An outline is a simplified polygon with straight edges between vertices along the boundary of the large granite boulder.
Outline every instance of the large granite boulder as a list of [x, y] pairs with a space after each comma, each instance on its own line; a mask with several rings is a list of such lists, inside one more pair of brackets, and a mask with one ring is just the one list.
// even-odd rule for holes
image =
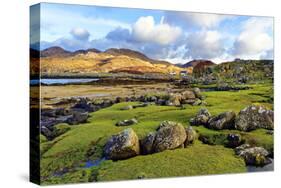
[[272, 110], [268, 110], [264, 107], [263, 106], [259, 106], [251, 105], [240, 111], [236, 119], [235, 124], [235, 128], [242, 131], [249, 131], [254, 130], [258, 128], [270, 129], [270, 130], [274, 129], [274, 114]]
[[217, 130], [226, 129], [233, 129], [234, 127], [235, 119], [236, 115], [235, 112], [231, 111], [227, 112], [225, 112], [218, 115], [210, 118], [208, 122], [208, 128]]
[[235, 149], [235, 153], [239, 156], [243, 157], [247, 165], [262, 166], [266, 165], [272, 162], [268, 156], [269, 156], [269, 152], [265, 149], [262, 147], [252, 147], [248, 144], [244, 144], [236, 148]]
[[198, 113], [197, 113], [195, 117], [190, 119], [190, 124], [193, 125], [207, 125], [208, 122], [211, 116], [210, 112], [207, 109], [203, 108], [201, 109], [200, 109]]
[[153, 151], [156, 152], [160, 152], [166, 150], [174, 149], [179, 147], [183, 145], [186, 139], [186, 132], [183, 126], [179, 123], [174, 122], [170, 121], [165, 121], [161, 123], [156, 133], [153, 145]]
[[138, 137], [134, 131], [130, 128], [128, 128], [117, 134], [112, 136], [111, 137], [107, 142], [105, 146], [104, 147], [104, 155], [106, 159], [117, 160], [125, 159], [133, 157], [139, 154], [140, 152], [139, 140]]
[[131, 125], [136, 124], [138, 123], [137, 119], [133, 118], [128, 120], [123, 120], [116, 123], [116, 126], [127, 126]]

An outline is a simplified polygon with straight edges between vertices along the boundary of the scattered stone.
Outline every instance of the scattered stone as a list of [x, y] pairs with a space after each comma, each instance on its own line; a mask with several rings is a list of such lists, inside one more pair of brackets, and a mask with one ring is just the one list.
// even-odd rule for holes
[[236, 115], [235, 112], [231, 111], [227, 112], [225, 112], [218, 115], [210, 118], [208, 122], [208, 128], [217, 130], [228, 129], [233, 129], [234, 127], [235, 119]]
[[94, 105], [93, 105], [85, 99], [81, 98], [83, 99], [79, 99], [81, 100], [73, 106], [72, 109], [82, 109], [83, 111], [90, 112], [94, 112], [95, 110], [95, 109]]
[[247, 165], [262, 166], [266, 165], [272, 162], [268, 156], [269, 156], [269, 152], [265, 149], [262, 147], [252, 147], [248, 144], [244, 144], [236, 148], [235, 149], [235, 153], [239, 156], [244, 158], [245, 162]]
[[270, 129], [270, 130], [274, 129], [274, 114], [272, 110], [268, 110], [264, 107], [263, 106], [259, 106], [251, 105], [240, 111], [236, 119], [235, 124], [235, 128], [242, 131], [249, 131], [254, 130], [258, 128]]
[[205, 108], [201, 108], [203, 109], [200, 109], [198, 113], [197, 113], [195, 117], [190, 119], [190, 124], [193, 125], [207, 125], [208, 122], [211, 116], [210, 112]]
[[160, 152], [165, 150], [169, 150], [177, 148], [183, 145], [185, 140], [186, 140], [186, 132], [183, 126], [179, 123], [174, 122], [170, 121], [165, 121], [160, 124], [160, 125], [157, 132], [156, 131], [155, 139], [153, 144], [153, 148], [154, 152]]
[[169, 99], [166, 101], [166, 105], [169, 106], [180, 106], [181, 104], [181, 102], [180, 102], [182, 99], [180, 94], [175, 94], [173, 93], [169, 95]]
[[233, 133], [227, 135], [227, 141], [226, 146], [231, 148], [235, 148], [241, 145], [242, 143], [242, 138], [240, 134], [231, 134]]
[[86, 123], [89, 116], [88, 112], [78, 112], [77, 111], [73, 112], [73, 113], [72, 117], [71, 117], [67, 119], [67, 123], [71, 125], [74, 125], [82, 123]]
[[139, 141], [138, 137], [132, 128], [128, 128], [117, 134], [112, 136], [111, 137], [107, 142], [105, 146], [104, 147], [104, 155], [106, 159], [117, 160], [125, 159], [133, 157], [139, 154], [140, 152]]
[[52, 131], [47, 128], [48, 127], [42, 126], [41, 127], [41, 133], [48, 139], [50, 139], [53, 135]]
[[141, 143], [141, 153], [144, 154], [149, 154], [153, 153], [153, 145], [155, 138], [156, 133], [155, 132], [151, 132], [143, 139], [142, 139], [140, 143]]
[[184, 147], [186, 147], [191, 144], [193, 143], [196, 138], [197, 133], [196, 132], [190, 125], [189, 127], [185, 129], [186, 131], [186, 136], [187, 136], [185, 141], [184, 143]]
[[122, 110], [129, 110], [133, 109], [133, 106], [131, 105], [127, 105], [129, 106], [125, 106], [120, 109]]
[[138, 123], [137, 119], [133, 118], [128, 120], [123, 120], [116, 123], [116, 126], [127, 126], [131, 125], [136, 124]]
[[187, 90], [188, 91], [184, 91], [182, 94], [182, 100], [196, 99], [196, 97], [193, 91]]
[[193, 92], [195, 95], [195, 97], [202, 100], [203, 98], [202, 94], [199, 88], [193, 88]]

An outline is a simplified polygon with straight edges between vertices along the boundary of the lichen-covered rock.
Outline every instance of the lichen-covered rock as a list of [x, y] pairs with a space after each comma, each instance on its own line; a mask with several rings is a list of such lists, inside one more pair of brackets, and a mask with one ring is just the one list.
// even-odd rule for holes
[[136, 124], [138, 123], [137, 119], [133, 118], [128, 120], [123, 120], [116, 123], [116, 126], [127, 126], [131, 125]]
[[173, 93], [169, 95], [169, 99], [166, 101], [166, 105], [169, 106], [179, 106], [181, 105], [181, 101], [182, 99], [180, 94], [175, 94]]
[[227, 135], [227, 144], [226, 142], [227, 147], [234, 148], [235, 148], [241, 145], [242, 143], [242, 138], [240, 134], [231, 133]]
[[271, 161], [269, 157], [269, 152], [265, 149], [262, 147], [252, 147], [248, 144], [244, 144], [236, 148], [235, 149], [235, 153], [240, 156], [244, 158], [245, 162], [247, 165], [262, 166], [269, 164]]
[[141, 140], [140, 145], [141, 143], [141, 153], [144, 154], [149, 154], [153, 153], [153, 145], [155, 138], [156, 133], [154, 132], [150, 132], [145, 138]]
[[208, 122], [208, 128], [217, 130], [226, 129], [233, 129], [234, 127], [235, 119], [236, 115], [235, 112], [231, 111], [227, 112], [225, 112], [218, 115], [210, 118]]
[[200, 109], [198, 113], [197, 113], [195, 117], [190, 119], [190, 124], [193, 125], [207, 125], [208, 122], [211, 116], [210, 112], [207, 109], [203, 108], [201, 109]]
[[270, 130], [274, 129], [274, 114], [272, 110], [268, 110], [264, 107], [263, 106], [259, 106], [251, 105], [240, 111], [236, 119], [235, 124], [235, 128], [242, 131], [249, 131], [254, 130], [258, 128], [270, 129]]
[[184, 91], [181, 95], [182, 95], [182, 100], [195, 99], [196, 97], [193, 91], [187, 90], [188, 91]]
[[186, 139], [186, 132], [184, 128], [180, 123], [169, 121], [165, 121], [161, 123], [156, 133], [153, 145], [153, 148], [154, 152], [160, 152], [166, 150], [174, 149], [179, 147], [183, 145]]
[[195, 97], [199, 99], [203, 99], [202, 93], [201, 92], [199, 88], [193, 88], [193, 92], [195, 95]]
[[185, 141], [184, 143], [184, 147], [186, 147], [191, 144], [193, 143], [196, 138], [197, 133], [196, 132], [190, 125], [189, 127], [185, 129], [186, 131], [186, 136], [187, 136]]
[[130, 128], [128, 128], [117, 134], [112, 136], [111, 137], [107, 142], [104, 148], [104, 154], [105, 158], [113, 160], [118, 160], [130, 158], [135, 156], [139, 154], [140, 152], [139, 140], [138, 137], [134, 131]]

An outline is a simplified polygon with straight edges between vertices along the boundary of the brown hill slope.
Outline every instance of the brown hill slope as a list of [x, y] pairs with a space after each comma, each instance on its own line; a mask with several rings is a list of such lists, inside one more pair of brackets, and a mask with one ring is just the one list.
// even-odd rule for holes
[[[79, 53], [75, 55], [56, 55], [45, 57], [41, 57], [41, 72], [50, 75], [54, 74], [55, 75], [62, 73], [117, 73], [122, 72], [138, 74], [151, 73], [160, 73], [167, 74], [174, 73], [179, 74], [179, 72], [188, 69], [181, 68], [167, 62], [163, 63], [154, 63], [154, 61], [158, 62], [159, 61], [149, 59], [149, 58], [139, 52], [133, 51], [126, 49], [121, 49], [121, 51], [113, 50], [112, 49], [104, 52], [97, 52], [91, 51]], [[64, 51], [58, 50], [62, 52]]]

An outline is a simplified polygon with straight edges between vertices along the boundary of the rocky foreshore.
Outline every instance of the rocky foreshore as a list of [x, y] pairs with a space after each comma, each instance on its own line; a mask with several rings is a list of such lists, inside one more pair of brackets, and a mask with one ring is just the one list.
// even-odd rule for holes
[[[133, 96], [129, 97], [117, 97], [114, 99], [99, 99], [79, 98], [75, 98], [63, 99], [54, 105], [60, 105], [62, 104], [67, 107], [54, 108], [48, 109], [42, 109], [41, 114], [41, 122], [40, 120], [41, 133], [45, 136], [50, 140], [51, 140], [57, 136], [54, 132], [56, 124], [66, 123], [70, 125], [75, 125], [83, 123], [86, 123], [88, 118], [90, 117], [89, 113], [94, 112], [121, 102], [139, 102], [141, 103], [136, 105], [130, 106], [126, 106], [123, 110], [129, 110], [135, 108], [144, 107], [150, 104], [162, 105], [167, 106], [175, 106], [180, 107], [185, 104], [196, 105], [205, 105], [204, 97], [198, 87], [193, 89], [188, 89], [185, 91], [177, 93], [169, 93], [164, 95], [154, 94], [144, 95], [137, 97]], [[133, 123], [130, 120], [125, 120], [116, 124], [118, 126], [122, 126]]]

